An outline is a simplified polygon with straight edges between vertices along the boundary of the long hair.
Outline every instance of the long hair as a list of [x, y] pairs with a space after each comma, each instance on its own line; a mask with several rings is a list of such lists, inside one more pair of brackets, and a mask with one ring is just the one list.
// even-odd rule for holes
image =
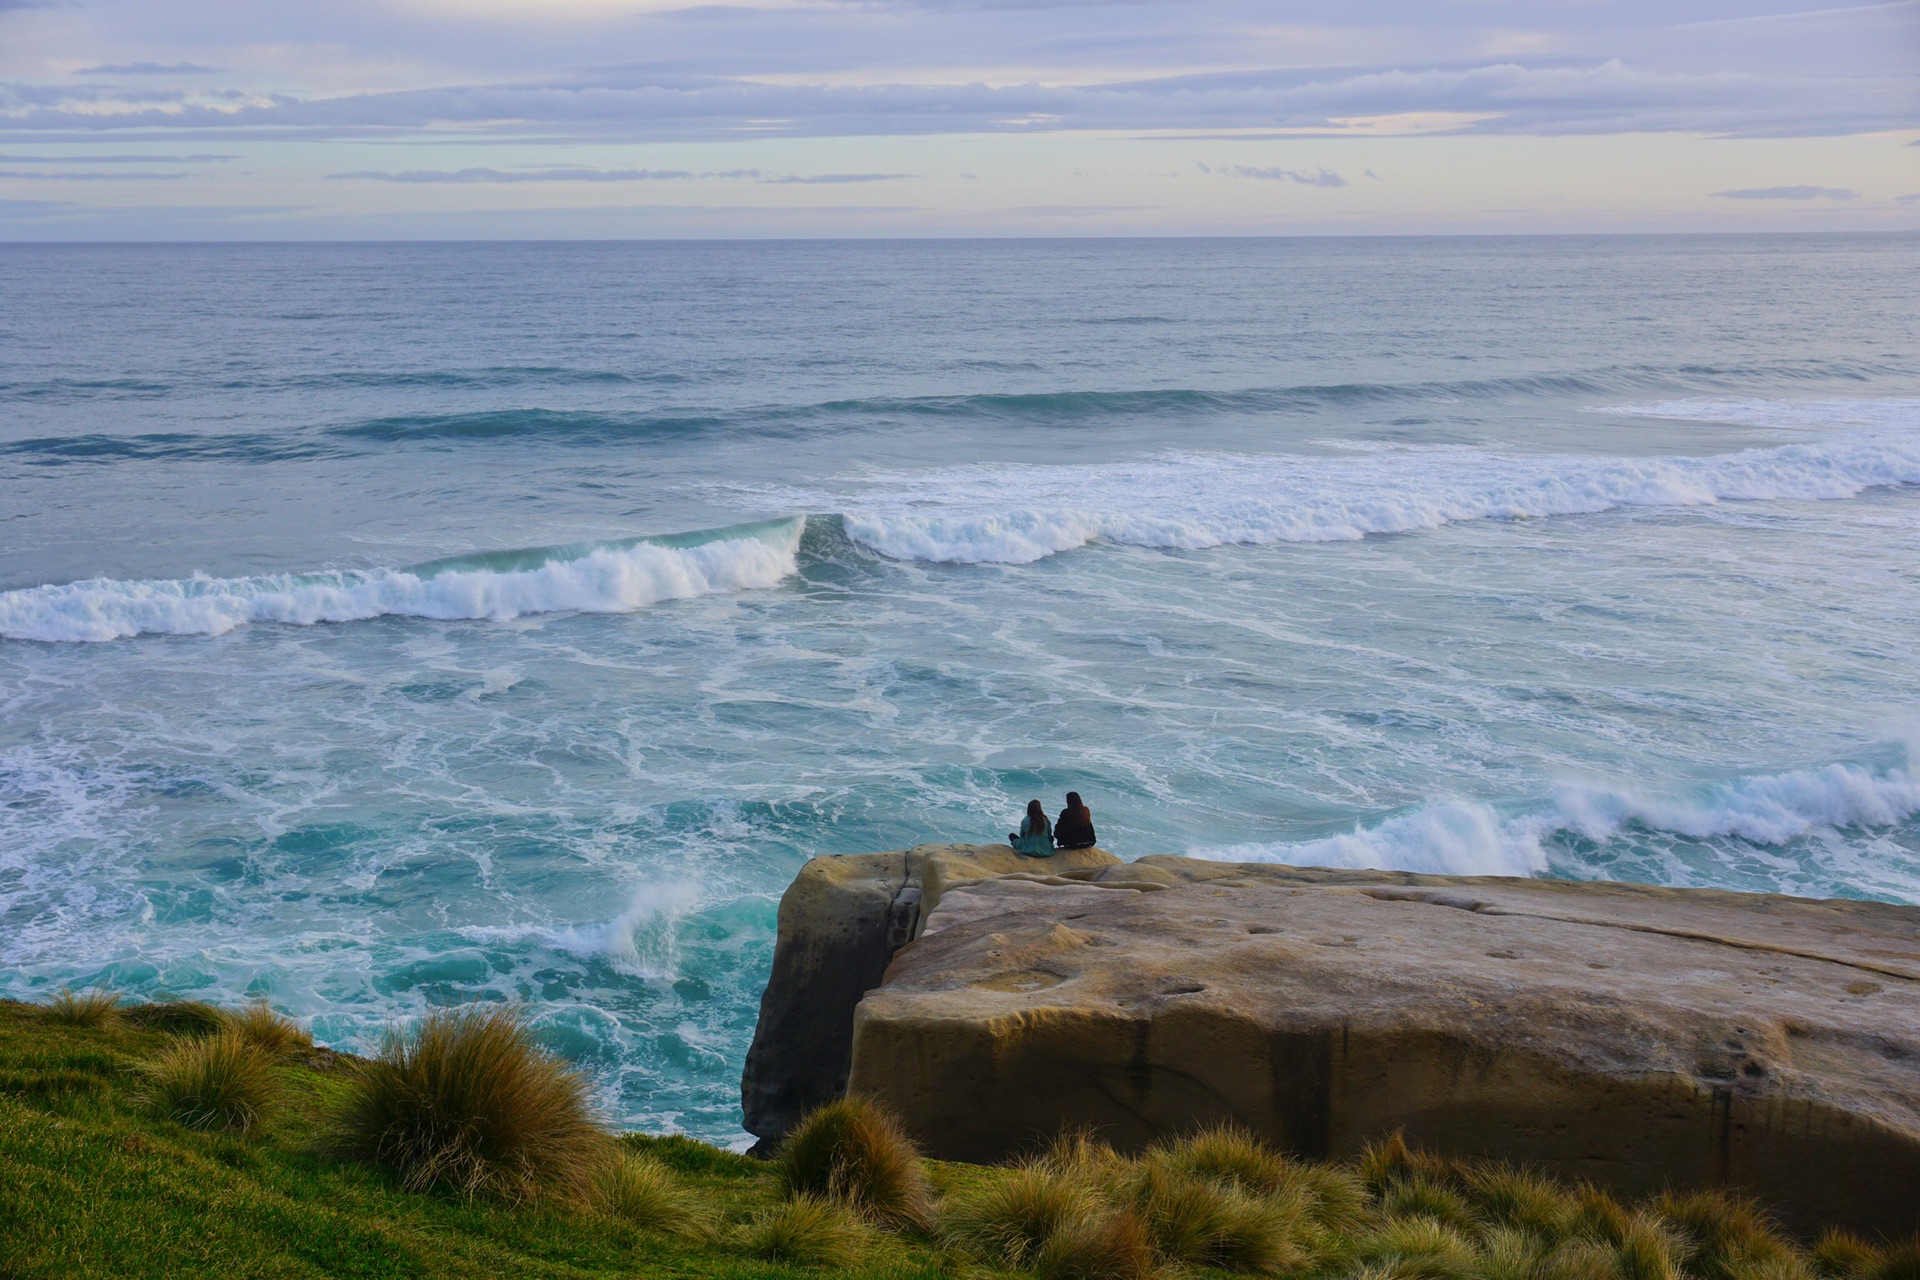
[[1066, 794], [1066, 803], [1068, 812], [1078, 814], [1086, 811], [1086, 807], [1079, 793], [1071, 791]]
[[1032, 799], [1027, 806], [1027, 817], [1029, 821], [1031, 831], [1038, 831], [1048, 826], [1048, 820], [1040, 800]]

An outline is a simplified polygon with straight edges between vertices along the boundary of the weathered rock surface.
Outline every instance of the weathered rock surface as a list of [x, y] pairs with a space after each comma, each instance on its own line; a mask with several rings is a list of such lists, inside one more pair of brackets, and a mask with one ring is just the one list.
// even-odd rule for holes
[[1018, 856], [1008, 845], [930, 845], [894, 852], [810, 859], [781, 899], [774, 963], [742, 1078], [744, 1127], [767, 1142], [777, 1141], [804, 1113], [845, 1093], [850, 1066], [854, 1010], [862, 997], [879, 984], [894, 952], [918, 934], [921, 920], [953, 885], [1021, 873], [1055, 878], [1068, 873], [1088, 874], [1118, 864], [1118, 859], [1098, 849], [1063, 851], [1048, 859]]
[[[893, 1106], [934, 1156], [998, 1160], [1070, 1125], [1093, 1125], [1127, 1148], [1215, 1119], [1238, 1119], [1301, 1154], [1344, 1156], [1394, 1129], [1445, 1153], [1522, 1160], [1634, 1194], [1671, 1186], [1729, 1185], [1758, 1195], [1796, 1226], [1836, 1223], [1901, 1234], [1920, 1226], [1920, 908], [1620, 885], [1245, 866], [1156, 857], [1130, 864], [1043, 868], [1074, 874], [978, 880], [970, 873], [1000, 864], [919, 850], [872, 859], [816, 860], [781, 909], [781, 950], [749, 1068], [750, 1125], [765, 1134], [844, 1082]], [[939, 893], [877, 983], [918, 855], [923, 896], [932, 862]], [[851, 1020], [851, 1062], [834, 1048]], [[789, 921], [828, 941], [804, 944]]]

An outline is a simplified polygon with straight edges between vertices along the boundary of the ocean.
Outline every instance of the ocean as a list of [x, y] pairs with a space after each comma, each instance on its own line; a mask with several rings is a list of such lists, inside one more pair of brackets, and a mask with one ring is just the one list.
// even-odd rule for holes
[[778, 895], [809, 856], [1002, 838], [1030, 799], [1083, 793], [1112, 852], [1708, 886], [1920, 902], [1920, 236], [1878, 236], [0, 247], [0, 996], [41, 999], [65, 984], [234, 1002], [264, 994], [335, 1047], [363, 1048], [424, 1007], [479, 998], [522, 1001], [546, 1042], [591, 1073], [610, 1121], [739, 1142], [738, 1076], [770, 961]]

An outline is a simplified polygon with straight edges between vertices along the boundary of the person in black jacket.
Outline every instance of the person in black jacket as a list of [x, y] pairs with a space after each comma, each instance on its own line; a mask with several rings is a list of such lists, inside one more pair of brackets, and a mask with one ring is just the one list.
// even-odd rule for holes
[[1091, 847], [1096, 844], [1096, 835], [1090, 810], [1077, 792], [1069, 792], [1066, 797], [1067, 806], [1059, 815], [1053, 831], [1054, 839], [1060, 849], [1075, 849]]

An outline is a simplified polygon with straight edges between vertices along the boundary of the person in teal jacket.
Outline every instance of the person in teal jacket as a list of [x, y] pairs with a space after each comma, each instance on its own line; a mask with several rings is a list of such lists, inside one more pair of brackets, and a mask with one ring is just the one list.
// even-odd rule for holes
[[1051, 826], [1039, 799], [1030, 801], [1018, 833], [1010, 833], [1008, 839], [1015, 852], [1028, 856], [1051, 857], [1054, 851]]

